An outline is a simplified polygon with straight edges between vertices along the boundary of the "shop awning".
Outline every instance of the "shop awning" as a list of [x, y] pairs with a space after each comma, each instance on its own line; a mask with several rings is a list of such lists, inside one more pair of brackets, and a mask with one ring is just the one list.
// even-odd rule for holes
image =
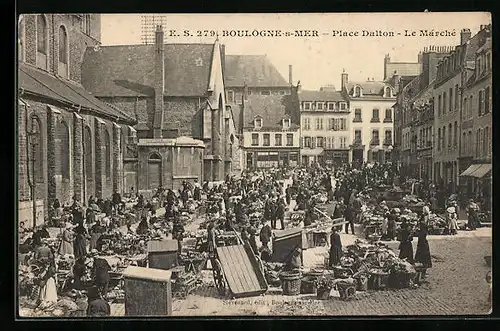
[[470, 166], [459, 176], [465, 176], [470, 177], [481, 178], [485, 176], [492, 169], [492, 165], [490, 164], [474, 164]]
[[474, 171], [469, 174], [469, 176], [477, 178], [483, 178], [486, 174], [490, 172], [492, 168], [492, 165], [490, 164], [480, 164], [478, 168]]
[[471, 172], [475, 171], [479, 166], [478, 164], [474, 164], [470, 166], [467, 169], [461, 173], [460, 176], [469, 176]]

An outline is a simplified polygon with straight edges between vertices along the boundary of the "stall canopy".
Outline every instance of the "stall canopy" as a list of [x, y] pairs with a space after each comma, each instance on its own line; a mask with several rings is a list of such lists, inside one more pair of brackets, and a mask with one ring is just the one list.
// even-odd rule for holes
[[473, 177], [477, 178], [481, 178], [483, 177], [490, 172], [492, 168], [492, 164], [475, 164], [473, 165], [472, 165], [463, 172], [460, 176]]

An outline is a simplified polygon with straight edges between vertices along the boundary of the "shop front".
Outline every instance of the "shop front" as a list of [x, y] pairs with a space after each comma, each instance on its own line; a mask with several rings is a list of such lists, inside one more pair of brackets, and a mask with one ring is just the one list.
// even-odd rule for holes
[[330, 165], [332, 165], [336, 167], [340, 166], [349, 162], [349, 150], [325, 150], [321, 156], [323, 160], [323, 164]]
[[299, 157], [299, 151], [275, 151], [252, 151], [246, 153], [246, 165], [247, 169], [256, 169], [284, 167], [295, 167], [298, 165]]

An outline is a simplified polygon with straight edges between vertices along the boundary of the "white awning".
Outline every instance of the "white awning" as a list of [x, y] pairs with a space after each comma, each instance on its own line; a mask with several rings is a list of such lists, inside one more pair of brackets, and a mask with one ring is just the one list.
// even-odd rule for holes
[[128, 126], [129, 130], [133, 133], [136, 133], [137, 132], [136, 129], [135, 130], [132, 126]]
[[75, 112], [76, 113], [73, 113], [76, 118], [79, 119], [83, 119], [79, 114]]
[[459, 175], [461, 176], [470, 176], [471, 173], [475, 171], [479, 168], [480, 164], [474, 164], [470, 166], [464, 171], [464, 172]]
[[121, 126], [114, 122], [113, 123], [114, 127], [118, 129], [121, 129]]
[[96, 118], [97, 122], [102, 125], [105, 125], [105, 122], [104, 121], [97, 117]]
[[474, 171], [469, 174], [470, 177], [481, 178], [482, 178], [493, 169], [491, 164], [480, 164], [478, 168]]

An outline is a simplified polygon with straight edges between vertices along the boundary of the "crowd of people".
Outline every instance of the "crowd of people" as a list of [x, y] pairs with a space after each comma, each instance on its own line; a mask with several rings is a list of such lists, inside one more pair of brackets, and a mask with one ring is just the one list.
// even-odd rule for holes
[[[159, 187], [149, 201], [132, 190], [123, 198], [115, 192], [110, 199], [95, 199], [90, 196], [85, 209], [75, 196], [70, 206], [64, 206], [57, 200], [52, 203], [48, 218], [44, 224], [31, 231], [21, 222], [19, 234], [21, 244], [20, 252], [26, 256], [22, 263], [39, 265], [39, 283], [38, 302], [57, 300], [56, 280], [57, 258], [61, 256], [73, 256], [75, 261], [69, 288], [82, 289], [82, 283], [88, 270], [92, 270], [91, 275], [94, 285], [89, 292], [89, 302], [88, 315], [103, 316], [110, 314], [109, 304], [105, 300], [108, 289], [110, 266], [106, 259], [100, 254], [103, 249], [103, 235], [125, 225], [129, 234], [145, 235], [160, 231], [165, 238], [169, 233], [178, 243], [178, 253], [181, 253], [185, 231], [182, 219], [182, 211], [193, 210], [201, 204], [208, 219], [207, 230], [208, 251], [213, 253], [216, 231], [234, 231], [265, 261], [269, 261], [271, 254], [269, 244], [272, 240], [274, 230], [286, 228], [285, 215], [288, 210], [302, 211], [304, 215], [303, 226], [309, 226], [318, 216], [316, 210], [318, 203], [334, 203], [332, 219], [345, 219], [345, 233], [355, 233], [355, 223], [360, 223], [371, 189], [378, 186], [390, 188], [411, 185], [410, 192], [422, 198], [426, 203], [417, 225], [413, 228], [402, 211], [397, 208], [388, 208], [384, 201], [378, 202], [376, 207], [383, 215], [381, 240], [399, 240], [399, 258], [412, 262], [419, 262], [429, 269], [432, 265], [429, 244], [427, 240], [430, 210], [437, 211], [442, 208], [433, 185], [420, 182], [402, 183], [393, 164], [367, 164], [356, 168], [346, 164], [336, 169], [317, 165], [307, 168], [283, 169], [271, 169], [260, 171], [243, 171], [239, 178], [228, 176], [222, 183], [183, 183], [181, 188], [176, 191]], [[330, 266], [338, 265], [342, 256], [341, 227], [333, 226], [330, 238]], [[457, 199], [448, 199], [444, 203], [449, 234], [457, 234]], [[471, 229], [477, 229], [479, 206], [472, 199], [466, 209], [468, 216], [467, 226]], [[50, 237], [47, 227], [50, 223], [62, 228], [58, 247], [50, 247], [45, 240]], [[296, 250], [285, 266], [290, 269], [301, 267], [300, 250]], [[165, 208], [164, 218], [160, 221], [156, 215], [157, 208]], [[412, 244], [415, 235], [418, 239], [415, 255]], [[138, 223], [136, 230], [132, 230], [133, 223]], [[159, 221], [163, 222], [161, 226], [155, 226]], [[257, 236], [262, 245], [257, 245]]]

